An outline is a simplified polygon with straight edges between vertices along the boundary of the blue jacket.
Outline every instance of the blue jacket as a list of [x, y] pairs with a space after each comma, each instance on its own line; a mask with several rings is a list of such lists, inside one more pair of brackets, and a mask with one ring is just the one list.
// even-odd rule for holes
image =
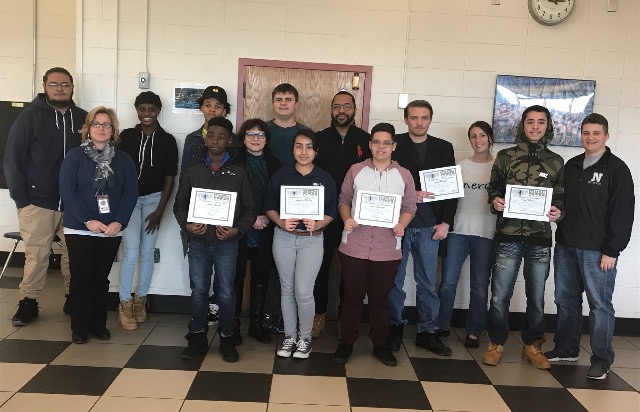
[[[96, 163], [87, 156], [81, 147], [76, 147], [69, 152], [63, 162], [60, 171], [60, 194], [65, 206], [65, 212], [63, 218], [63, 226], [70, 229], [81, 230], [88, 230], [83, 223], [92, 220], [97, 220], [107, 225], [113, 222], [119, 222], [123, 229], [127, 226], [138, 198], [138, 186], [136, 168], [131, 157], [126, 153], [116, 148], [116, 153], [110, 165], [114, 173], [115, 187], [108, 188], [98, 193], [93, 188], [93, 181], [95, 173]], [[108, 195], [110, 213], [99, 213], [96, 194]]]

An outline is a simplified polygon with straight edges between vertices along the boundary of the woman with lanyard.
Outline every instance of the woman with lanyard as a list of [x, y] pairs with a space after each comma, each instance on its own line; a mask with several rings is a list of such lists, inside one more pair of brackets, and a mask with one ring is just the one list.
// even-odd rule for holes
[[[281, 349], [276, 352], [279, 357], [293, 356], [300, 359], [307, 359], [311, 351], [311, 330], [315, 313], [314, 290], [315, 280], [322, 262], [323, 252], [323, 230], [334, 218], [336, 211], [337, 194], [334, 180], [329, 173], [314, 165], [314, 160], [317, 154], [317, 141], [314, 133], [305, 129], [298, 132], [293, 141], [293, 152], [295, 164], [282, 167], [270, 180], [264, 202], [265, 213], [276, 225], [273, 242], [273, 254], [281, 284], [281, 305], [285, 329], [285, 337]], [[280, 217], [280, 188], [282, 186], [324, 186], [324, 218], [320, 220], [291, 218], [284, 219]]]
[[117, 116], [113, 110], [100, 106], [90, 111], [83, 126], [80, 146], [69, 151], [62, 164], [60, 174], [60, 195], [65, 208], [63, 220], [65, 238], [69, 253], [71, 278], [70, 289], [70, 306], [72, 341], [78, 344], [87, 342], [89, 332], [102, 341], [110, 339], [110, 333], [106, 326], [109, 282], [108, 277], [120, 244], [123, 229], [127, 226], [137, 200], [137, 178], [135, 166], [130, 156], [116, 147], [119, 137]]
[[[138, 172], [138, 198], [135, 209], [128, 226], [123, 232], [123, 241], [124, 257], [121, 265], [118, 314], [119, 324], [126, 330], [136, 330], [139, 324], [146, 321], [147, 294], [149, 290], [154, 269], [154, 258], [155, 246], [163, 213], [171, 195], [177, 170], [178, 156], [176, 140], [159, 125], [158, 116], [162, 107], [160, 96], [150, 91], [145, 91], [138, 95], [134, 103], [140, 123], [133, 128], [126, 129], [121, 133], [118, 148], [128, 153], [134, 161]], [[134, 298], [132, 292], [135, 268], [139, 257], [140, 261], [139, 272], [139, 283]]]

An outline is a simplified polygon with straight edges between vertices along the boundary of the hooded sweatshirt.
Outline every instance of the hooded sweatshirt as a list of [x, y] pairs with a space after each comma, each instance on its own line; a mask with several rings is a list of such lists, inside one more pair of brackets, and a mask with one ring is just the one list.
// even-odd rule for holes
[[516, 136], [516, 146], [498, 151], [491, 173], [490, 182], [487, 188], [488, 194], [488, 199], [492, 212], [498, 215], [496, 226], [495, 240], [499, 242], [519, 242], [539, 246], [552, 246], [552, 232], [550, 223], [546, 222], [509, 218], [505, 218], [502, 213], [495, 210], [492, 205], [493, 200], [497, 197], [505, 198], [506, 184], [553, 188], [552, 205], [558, 208], [564, 214], [563, 194], [564, 164], [562, 157], [548, 149], [547, 145], [552, 141], [554, 134], [551, 120], [541, 140], [535, 143], [528, 140], [524, 133], [523, 122], [520, 123]]
[[19, 209], [31, 204], [46, 209], [63, 211], [59, 193], [59, 173], [62, 162], [68, 151], [80, 145], [81, 129], [85, 121], [87, 112], [76, 106], [73, 101], [64, 113], [55, 109], [48, 104], [44, 93], [40, 93], [32, 102], [30, 106], [21, 113], [11, 127], [4, 155], [4, 171], [11, 197]]

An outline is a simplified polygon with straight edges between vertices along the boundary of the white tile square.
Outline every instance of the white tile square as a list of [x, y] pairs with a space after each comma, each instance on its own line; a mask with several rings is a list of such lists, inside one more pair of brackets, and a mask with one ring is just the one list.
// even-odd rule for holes
[[[427, 13], [418, 13], [414, 12], [410, 14], [409, 35], [409, 39], [433, 40], [455, 42], [467, 42], [468, 21], [469, 17], [465, 15], [449, 14]], [[435, 2], [420, 2], [423, 3], [437, 3]], [[448, 4], [453, 3], [448, 0]]]

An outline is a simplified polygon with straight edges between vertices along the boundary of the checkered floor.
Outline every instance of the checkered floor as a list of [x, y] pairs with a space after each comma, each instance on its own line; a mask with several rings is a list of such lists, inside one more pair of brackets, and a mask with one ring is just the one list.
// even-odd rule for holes
[[[509, 339], [501, 365], [491, 368], [480, 363], [483, 348], [469, 350], [463, 346], [464, 330], [457, 330], [443, 341], [454, 350], [451, 358], [438, 357], [414, 345], [415, 329], [411, 328], [405, 333], [404, 347], [398, 354], [398, 367], [384, 367], [372, 357], [365, 324], [348, 365], [336, 365], [331, 361], [337, 342], [337, 322], [330, 322], [324, 334], [312, 343], [313, 352], [308, 360], [280, 359], [275, 354], [278, 343], [260, 344], [243, 333], [244, 343], [239, 349], [240, 362], [232, 364], [224, 363], [217, 352], [219, 337], [210, 333], [211, 346], [207, 354], [191, 361], [180, 360], [188, 315], [153, 314], [137, 331], [126, 332], [117, 325], [115, 313], [109, 313], [108, 325], [113, 337], [107, 342], [92, 340], [83, 346], [70, 343], [69, 318], [62, 314], [63, 291], [60, 274], [50, 275], [45, 292], [39, 298], [40, 318], [23, 328], [12, 327], [10, 321], [20, 298], [17, 289], [19, 278], [5, 275], [0, 281], [0, 411], [199, 411], [378, 411], [410, 410], [457, 411], [640, 411], [640, 337], [615, 337], [616, 362], [608, 380], [591, 382], [585, 378], [589, 363], [588, 336], [583, 336], [580, 360], [573, 364], [554, 365], [550, 371], [539, 371], [521, 360], [519, 334], [513, 333]], [[10, 275], [19, 276], [21, 271], [13, 269]]]

